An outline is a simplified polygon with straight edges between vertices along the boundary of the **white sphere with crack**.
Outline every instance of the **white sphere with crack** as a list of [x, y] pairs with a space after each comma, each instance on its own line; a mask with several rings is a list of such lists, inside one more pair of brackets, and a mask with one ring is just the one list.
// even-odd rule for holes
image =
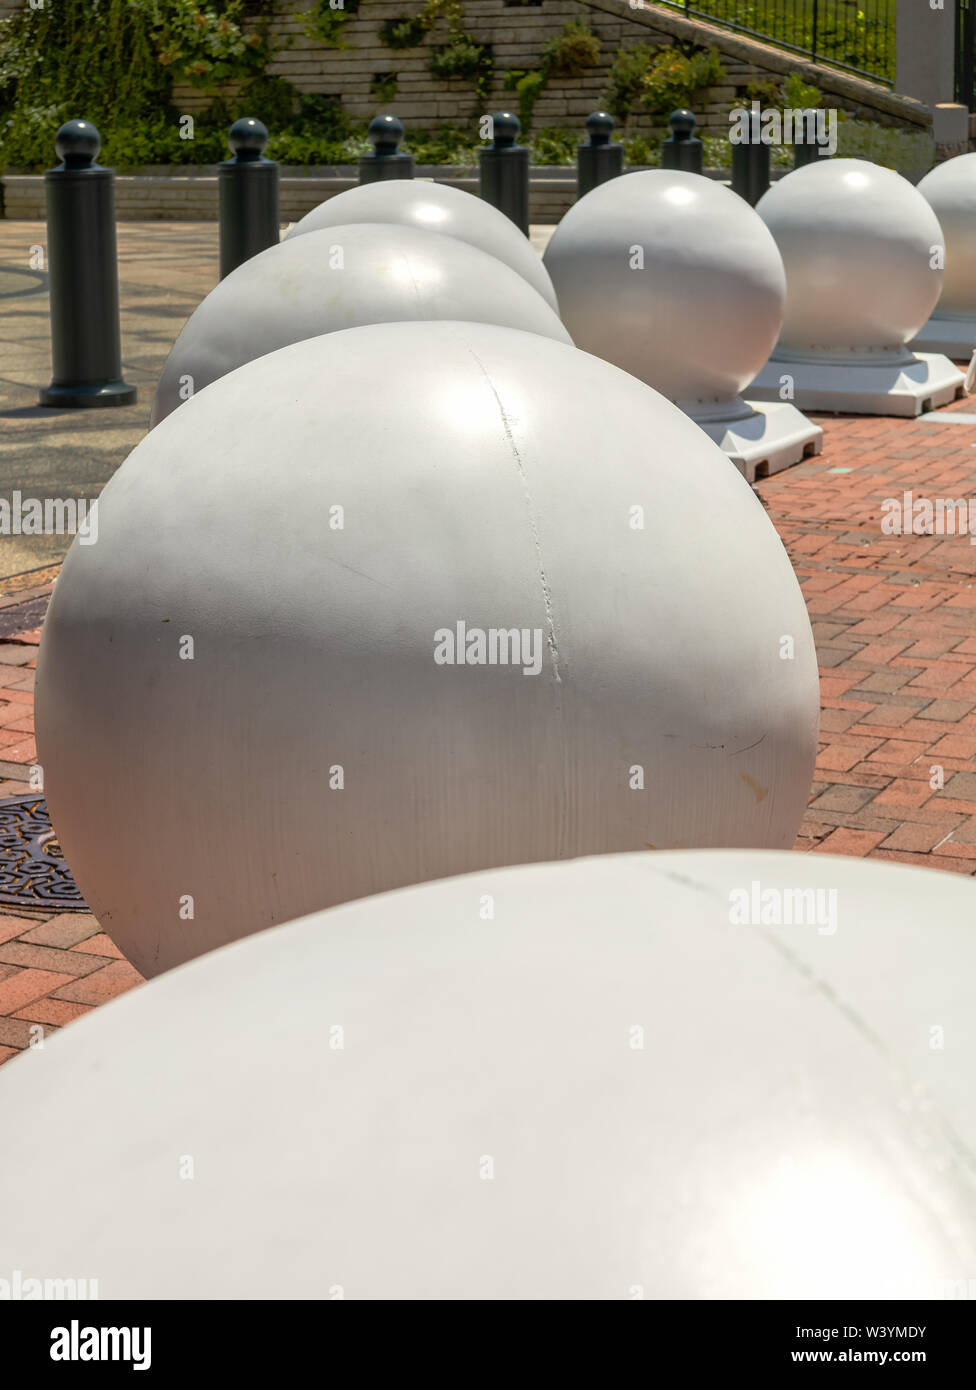
[[[100, 1299], [940, 1299], [970, 1285], [976, 1247], [973, 979], [976, 975], [975, 886], [964, 877], [820, 855], [704, 852], [613, 856], [473, 874], [348, 905], [233, 945], [116, 1000], [0, 1069], [5, 1181], [0, 1186], [0, 1270], [97, 1278]], [[67, 1175], [98, 1219], [66, 1220], [61, 1201]]]
[[191, 399], [141, 442], [105, 488], [98, 505], [97, 544], [74, 543], [60, 575], [43, 632], [37, 683], [37, 740], [53, 822], [81, 891], [108, 933], [143, 974], [153, 974], [252, 931], [363, 895], [480, 868], [651, 846], [791, 846], [805, 808], [816, 752], [820, 686], [807, 608], [782, 543], [752, 490], [697, 427], [653, 390], [599, 359], [548, 338], [496, 326], [444, 322], [384, 324], [311, 339], [246, 364]]

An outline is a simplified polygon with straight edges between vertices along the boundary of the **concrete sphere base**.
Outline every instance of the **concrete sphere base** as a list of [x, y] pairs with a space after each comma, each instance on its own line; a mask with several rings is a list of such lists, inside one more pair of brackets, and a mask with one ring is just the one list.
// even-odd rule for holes
[[[973, 1274], [976, 1230], [973, 980], [976, 976], [976, 887], [955, 875], [811, 854], [701, 852], [618, 856], [476, 874], [349, 905], [238, 943], [120, 998], [0, 1069], [5, 1181], [0, 1186], [0, 1270], [97, 1279], [100, 1299], [937, 1299]], [[61, 1200], [68, 1178], [98, 1219], [67, 1221]]]
[[841, 352], [803, 355], [778, 349], [747, 390], [751, 401], [779, 401], [784, 377], [791, 379], [794, 402], [803, 409], [815, 411], [907, 417], [914, 417], [964, 396], [965, 374], [946, 357], [937, 354], [914, 353], [903, 347], [873, 352]]
[[687, 413], [725, 453], [749, 482], [775, 474], [807, 457], [821, 454], [823, 445], [823, 431], [789, 403], [778, 402], [765, 405], [737, 398], [721, 405], [688, 409]]
[[43, 632], [37, 686], [37, 735], [48, 803], [70, 868], [104, 928], [143, 974], [154, 974], [244, 934], [341, 901], [462, 871], [599, 852], [710, 845], [789, 847], [805, 810], [816, 750], [820, 690], [809, 618], [789, 560], [759, 501], [695, 424], [643, 384], [589, 354], [536, 335], [479, 324], [398, 323], [353, 330], [299, 343], [239, 368], [194, 397], [142, 441], [101, 494], [97, 546], [73, 545], [59, 578]]

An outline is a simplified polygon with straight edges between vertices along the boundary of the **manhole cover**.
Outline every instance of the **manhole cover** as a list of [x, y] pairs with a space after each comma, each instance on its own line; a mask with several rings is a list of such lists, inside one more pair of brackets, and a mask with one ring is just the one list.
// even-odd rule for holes
[[62, 911], [89, 911], [64, 861], [60, 845], [52, 828], [44, 796], [0, 800], [0, 905]]

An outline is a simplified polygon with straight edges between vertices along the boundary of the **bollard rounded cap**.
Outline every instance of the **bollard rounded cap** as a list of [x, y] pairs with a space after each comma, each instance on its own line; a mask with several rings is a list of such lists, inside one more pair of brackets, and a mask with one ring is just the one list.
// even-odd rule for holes
[[593, 113], [586, 118], [585, 126], [591, 145], [609, 144], [615, 125], [614, 118], [607, 112], [601, 110]]
[[244, 117], [234, 122], [230, 128], [228, 136], [228, 144], [233, 154], [242, 162], [260, 159], [269, 139], [269, 132], [262, 122], [253, 117]]
[[395, 115], [385, 114], [374, 117], [368, 128], [368, 137], [377, 152], [382, 151], [395, 151], [404, 137], [404, 128], [402, 123]]
[[669, 119], [669, 125], [674, 139], [679, 140], [689, 139], [692, 135], [696, 125], [696, 119], [693, 113], [687, 108], [680, 108], [672, 113]]
[[100, 149], [100, 136], [96, 128], [91, 122], [79, 119], [68, 121], [60, 127], [55, 138], [56, 153], [68, 168], [86, 168], [92, 165]]
[[492, 122], [493, 142], [495, 146], [510, 146], [515, 144], [521, 127], [521, 123], [517, 115], [508, 111], [503, 111], [492, 115]]

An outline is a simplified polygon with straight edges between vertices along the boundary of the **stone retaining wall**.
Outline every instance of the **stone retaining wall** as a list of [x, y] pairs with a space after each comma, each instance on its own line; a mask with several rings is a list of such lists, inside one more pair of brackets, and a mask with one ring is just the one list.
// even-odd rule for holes
[[[893, 94], [881, 85], [823, 66], [805, 62], [796, 55], [657, 5], [621, 0], [541, 0], [540, 4], [506, 4], [504, 0], [463, 0], [466, 30], [477, 43], [490, 46], [496, 68], [488, 109], [512, 105], [517, 97], [503, 85], [506, 71], [539, 68], [544, 43], [558, 35], [568, 20], [583, 18], [601, 40], [601, 61], [579, 77], [552, 78], [534, 107], [533, 126], [576, 127], [606, 99], [611, 62], [619, 48], [644, 43], [659, 45], [685, 39], [718, 50], [727, 71], [723, 85], [703, 92], [697, 111], [701, 134], [726, 135], [728, 107], [742, 99], [749, 84], [780, 78], [794, 70], [822, 90], [829, 104], [879, 123], [917, 130], [931, 123], [928, 111], [920, 102]], [[470, 84], [460, 80], [438, 81], [428, 71], [431, 47], [445, 40], [441, 21], [421, 47], [391, 50], [378, 37], [381, 23], [419, 12], [421, 0], [362, 0], [359, 11], [349, 16], [343, 31], [344, 49], [328, 48], [307, 35], [302, 14], [309, 0], [281, 0], [282, 14], [273, 21], [272, 34], [281, 48], [268, 70], [287, 79], [301, 91], [337, 97], [354, 120], [366, 120], [381, 110], [393, 110], [408, 128], [434, 129], [443, 124], [473, 124], [481, 112]], [[191, 87], [177, 87], [173, 100], [181, 113], [192, 113], [206, 106], [211, 97]], [[397, 95], [381, 102], [371, 94], [371, 84], [378, 75], [396, 76]], [[628, 125], [630, 134], [653, 129], [653, 121], [646, 113], [635, 114]]]
[[[216, 169], [211, 168], [189, 174], [172, 175], [163, 173], [116, 176], [115, 188], [116, 218], [120, 221], [205, 221], [217, 219], [218, 201]], [[280, 206], [282, 223], [295, 222], [326, 199], [359, 184], [356, 170], [349, 168], [307, 171], [284, 167], [281, 178]], [[555, 225], [576, 200], [575, 169], [550, 166], [535, 166], [530, 174], [530, 221], [540, 225]], [[0, 180], [3, 196], [3, 215], [8, 219], [43, 220], [45, 215], [44, 176], [5, 175]], [[454, 169], [448, 166], [419, 166], [416, 177], [449, 184], [477, 195], [480, 188], [476, 169]], [[707, 170], [708, 177], [727, 180], [727, 171]], [[774, 168], [772, 175], [774, 181], [788, 171]]]

